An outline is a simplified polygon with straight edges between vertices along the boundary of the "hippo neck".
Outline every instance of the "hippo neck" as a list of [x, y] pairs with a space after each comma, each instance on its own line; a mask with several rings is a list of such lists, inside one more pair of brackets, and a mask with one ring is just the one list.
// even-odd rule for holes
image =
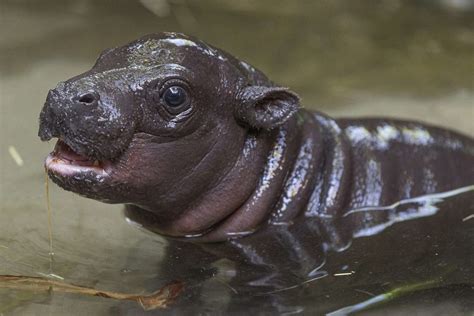
[[[209, 242], [221, 241], [250, 234], [266, 225], [290, 225], [297, 216], [305, 215], [324, 218], [332, 217], [342, 208], [347, 189], [345, 183], [348, 176], [348, 147], [334, 120], [319, 114], [315, 115], [302, 111], [278, 129], [265, 133], [248, 133], [240, 156], [233, 167], [213, 190], [208, 192], [171, 224], [172, 230], [163, 230], [150, 212], [128, 208], [127, 217], [143, 225], [148, 229], [167, 235], [183, 237], [190, 241]], [[253, 179], [251, 175], [258, 175], [257, 179]]]
[[297, 217], [306, 216], [331, 218], [343, 209], [348, 188], [346, 184], [350, 174], [349, 165], [350, 154], [348, 143], [335, 121], [321, 114], [315, 115], [302, 111], [290, 122], [279, 129], [278, 133], [273, 140], [273, 144], [269, 152], [260, 180], [251, 196], [237, 209], [232, 214], [216, 225], [207, 233], [197, 238], [200, 241], [220, 241], [249, 234], [260, 228], [269, 225], [291, 225]]
[[302, 111], [288, 124], [282, 127], [274, 139], [273, 146], [269, 152], [265, 167], [259, 182], [253, 194], [246, 200], [244, 204], [205, 235], [198, 237], [199, 241], [220, 241], [253, 233], [257, 229], [269, 225], [292, 225], [297, 218], [308, 217], [318, 218], [328, 239], [337, 244], [345, 242], [346, 237], [337, 235], [335, 231], [329, 230], [330, 224], [337, 220], [345, 208], [350, 187], [351, 170], [350, 165], [351, 154], [349, 142], [342, 131], [334, 120], [320, 113], [312, 114]]

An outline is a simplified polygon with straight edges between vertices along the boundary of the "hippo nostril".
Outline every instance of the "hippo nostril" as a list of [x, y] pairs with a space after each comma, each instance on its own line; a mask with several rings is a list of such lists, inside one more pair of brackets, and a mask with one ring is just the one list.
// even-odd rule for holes
[[89, 92], [79, 96], [78, 101], [81, 103], [88, 104], [92, 104], [98, 101], [99, 100], [99, 96], [97, 93], [93, 92]]

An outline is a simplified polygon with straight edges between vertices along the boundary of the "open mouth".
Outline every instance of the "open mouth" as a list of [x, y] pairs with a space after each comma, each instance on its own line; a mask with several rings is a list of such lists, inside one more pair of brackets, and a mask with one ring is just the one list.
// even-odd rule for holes
[[79, 173], [90, 172], [103, 176], [107, 175], [106, 169], [110, 168], [111, 162], [107, 160], [99, 161], [77, 153], [61, 139], [59, 139], [52, 153], [49, 154], [45, 162], [45, 166], [47, 170], [64, 176], [70, 176]]

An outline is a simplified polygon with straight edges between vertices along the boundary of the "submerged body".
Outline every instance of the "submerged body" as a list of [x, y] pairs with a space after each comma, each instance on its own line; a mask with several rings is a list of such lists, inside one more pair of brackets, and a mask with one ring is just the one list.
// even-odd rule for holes
[[211, 46], [180, 34], [166, 33], [145, 37], [127, 45], [104, 52], [91, 70], [58, 85], [49, 95], [40, 117], [40, 136], [44, 141], [54, 137], [60, 138], [55, 151], [47, 158], [46, 168], [50, 177], [62, 187], [88, 197], [110, 203], [125, 203], [127, 217], [148, 229], [164, 235], [200, 242], [223, 241], [281, 227], [295, 229], [299, 222], [311, 223], [305, 238], [330, 240], [342, 247], [360, 226], [384, 221], [384, 212], [357, 218], [357, 222], [339, 221], [348, 212], [355, 209], [387, 206], [409, 198], [452, 190], [474, 184], [474, 140], [457, 133], [419, 123], [382, 119], [332, 119], [321, 113], [311, 113], [300, 108], [299, 98], [286, 88], [278, 87], [256, 69]]

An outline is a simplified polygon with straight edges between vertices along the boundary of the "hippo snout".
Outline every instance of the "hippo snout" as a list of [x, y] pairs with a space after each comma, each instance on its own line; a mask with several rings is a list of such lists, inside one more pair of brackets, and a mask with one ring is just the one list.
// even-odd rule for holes
[[134, 134], [136, 118], [130, 96], [122, 90], [118, 92], [114, 90], [114, 85], [109, 85], [105, 80], [99, 83], [93, 82], [90, 78], [86, 77], [75, 81], [62, 83], [48, 93], [45, 103], [40, 115], [40, 125], [38, 134], [42, 141], [47, 141], [53, 138], [57, 138], [63, 141], [77, 153], [95, 159], [113, 159], [126, 149]]
[[[77, 92], [64, 89], [65, 86], [62, 82], [57, 88], [49, 90], [46, 100], [40, 115], [40, 122], [39, 135], [42, 141], [48, 141], [53, 138], [64, 138], [71, 128], [71, 124], [66, 121], [77, 118], [82, 110], [85, 113], [90, 111], [92, 106], [99, 106], [100, 95], [94, 91]], [[84, 108], [89, 106], [89, 109]]]

